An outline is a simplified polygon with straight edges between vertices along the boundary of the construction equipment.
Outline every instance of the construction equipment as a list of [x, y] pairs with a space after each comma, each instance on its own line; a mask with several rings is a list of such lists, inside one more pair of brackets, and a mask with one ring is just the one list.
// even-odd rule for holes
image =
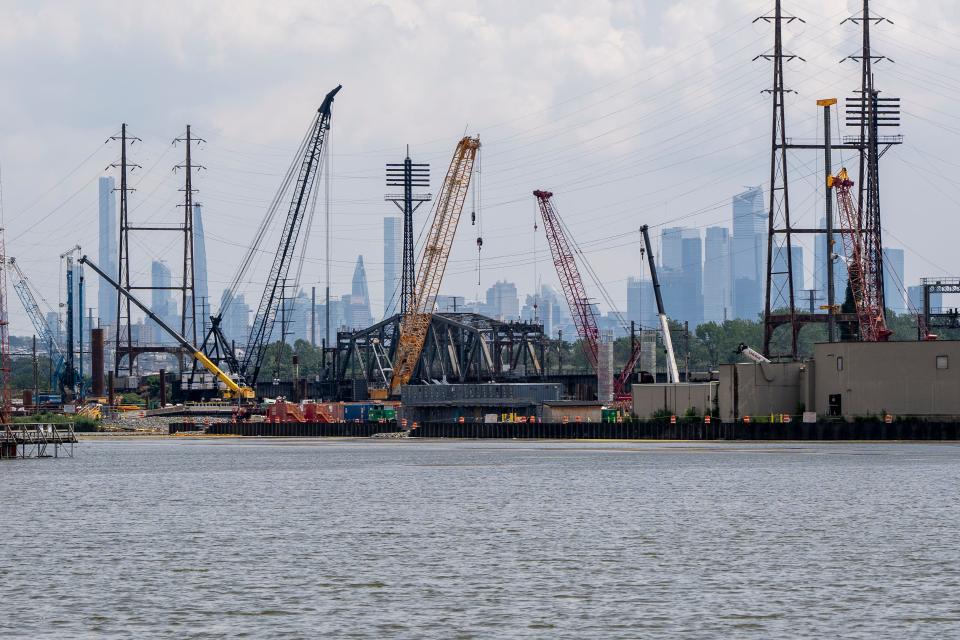
[[659, 320], [663, 339], [667, 354], [668, 382], [673, 383], [680, 383], [680, 378], [673, 347], [668, 318], [666, 314], [662, 298], [661, 291], [656, 269], [655, 259], [653, 254], [647, 225], [643, 225], [640, 229], [643, 237], [653, 284]]
[[434, 208], [432, 224], [420, 259], [416, 286], [412, 303], [401, 321], [400, 334], [394, 360], [390, 390], [393, 395], [399, 393], [400, 387], [411, 380], [425, 342], [439, 289], [449, 256], [456, 229], [470, 185], [474, 164], [480, 149], [480, 138], [467, 136], [459, 141]]
[[835, 189], [841, 224], [841, 234], [844, 246], [847, 265], [849, 282], [855, 305], [858, 318], [861, 340], [867, 342], [886, 341], [892, 333], [886, 326], [882, 298], [880, 267], [872, 257], [872, 252], [866, 250], [864, 245], [865, 229], [851, 193], [854, 183], [849, 177], [846, 169], [842, 168], [838, 175], [828, 177], [827, 187]]
[[51, 387], [58, 389], [61, 394], [70, 386], [69, 380], [65, 374], [66, 358], [62, 348], [50, 326], [46, 321], [27, 278], [14, 257], [8, 257], [7, 262], [12, 278], [12, 284], [40, 340], [48, 346], [53, 374], [50, 381]]
[[[324, 163], [331, 120], [331, 106], [342, 85], [338, 86], [326, 95], [290, 167], [229, 287], [217, 315], [211, 317], [211, 325], [202, 345], [203, 352], [209, 356], [225, 362], [230, 369], [249, 384], [256, 383], [285, 295], [285, 289], [298, 285], [317, 194], [317, 178]], [[223, 315], [232, 302], [240, 285], [247, 281], [246, 275], [256, 256], [262, 252], [261, 247], [285, 193], [290, 189], [294, 185], [278, 246], [241, 358], [234, 352], [231, 344], [220, 328]], [[287, 279], [299, 244], [299, 264], [292, 282]], [[306, 219], [306, 232], [301, 232]]]
[[266, 415], [266, 421], [270, 423], [283, 423], [292, 422], [303, 423], [307, 421], [299, 405], [295, 403], [287, 402], [285, 398], [279, 397], [273, 403], [267, 402]]
[[123, 287], [101, 269], [85, 255], [78, 261], [91, 267], [99, 276], [116, 289], [131, 302], [145, 313], [147, 317], [153, 321], [192, 355], [195, 360], [217, 378], [226, 387], [223, 393], [224, 399], [250, 400], [256, 396], [253, 389], [233, 379], [209, 359], [202, 350], [192, 344], [184, 337], [168, 325], [127, 289]]
[[[592, 368], [597, 371], [598, 363], [600, 334], [593, 308], [587, 296], [571, 245], [564, 230], [564, 225], [552, 202], [553, 193], [545, 190], [537, 190], [532, 193], [537, 200], [554, 263], [586, 357]], [[630, 395], [629, 380], [641, 354], [640, 342], [633, 344], [631, 353], [625, 366], [614, 381], [614, 396], [618, 399], [624, 399]], [[578, 251], [584, 263], [583, 251]], [[592, 275], [592, 268], [585, 264]]]
[[745, 343], [740, 343], [736, 349], [736, 353], [744, 356], [756, 363], [769, 363], [771, 361], [760, 353], [750, 347]]

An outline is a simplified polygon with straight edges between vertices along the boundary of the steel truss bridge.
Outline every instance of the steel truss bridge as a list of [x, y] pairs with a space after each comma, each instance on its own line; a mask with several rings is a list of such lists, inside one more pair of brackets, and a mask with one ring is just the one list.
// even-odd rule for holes
[[[475, 313], [433, 313], [423, 349], [413, 371], [411, 383], [444, 381], [451, 383], [539, 380], [545, 376], [543, 363], [550, 340], [543, 334], [543, 325], [524, 322], [503, 322]], [[336, 381], [363, 380], [372, 388], [389, 388], [394, 360], [399, 342], [401, 315], [397, 314], [365, 329], [337, 333], [337, 350], [334, 361]]]

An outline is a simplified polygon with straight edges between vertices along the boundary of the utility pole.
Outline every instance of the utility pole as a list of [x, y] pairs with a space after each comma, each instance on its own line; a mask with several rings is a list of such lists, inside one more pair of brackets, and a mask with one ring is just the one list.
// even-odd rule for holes
[[825, 173], [824, 177], [825, 195], [826, 253], [827, 303], [828, 325], [828, 339], [830, 343], [836, 342], [836, 323], [835, 314], [837, 310], [835, 298], [833, 221], [833, 193], [829, 185], [832, 180], [832, 141], [830, 108], [838, 102], [835, 98], [817, 100], [817, 105], [823, 107], [824, 129], [824, 153]]
[[[122, 123], [120, 136], [111, 136], [110, 140], [120, 141], [121, 157], [119, 164], [113, 163], [111, 167], [120, 169], [120, 209], [119, 222], [118, 283], [129, 290], [130, 285], [129, 237], [128, 193], [134, 190], [127, 186], [127, 173], [140, 166], [127, 161], [127, 146], [141, 139], [127, 135], [127, 125]], [[133, 375], [131, 308], [128, 300], [118, 288], [117, 295], [118, 302], [117, 306], [114, 375], [120, 376], [120, 363], [124, 353], [121, 349], [121, 320], [125, 315], [126, 323], [126, 337], [127, 375]]]
[[400, 305], [400, 313], [405, 315], [414, 306], [415, 286], [415, 277], [413, 223], [413, 213], [425, 202], [431, 201], [432, 197], [430, 193], [413, 191], [418, 187], [429, 187], [429, 163], [413, 163], [409, 155], [409, 144], [403, 164], [386, 164], [386, 187], [402, 187], [403, 193], [387, 193], [385, 200], [392, 202], [399, 208], [403, 215], [403, 242]]
[[36, 342], [36, 335], [33, 335], [32, 344], [32, 353], [33, 375], [33, 390], [34, 392], [33, 397], [34, 407], [37, 403], [37, 397], [39, 393], [39, 375]]
[[[756, 56], [754, 60], [761, 59], [773, 61], [773, 86], [768, 91], [772, 97], [772, 109], [770, 187], [768, 217], [768, 234], [764, 318], [764, 338], [763, 353], [768, 356], [774, 331], [780, 325], [789, 324], [791, 336], [789, 357], [796, 360], [797, 354], [798, 335], [800, 327], [796, 314], [792, 256], [792, 230], [789, 205], [785, 95], [788, 90], [784, 87], [783, 62], [802, 58], [793, 54], [784, 54], [782, 43], [782, 24], [803, 20], [794, 16], [783, 16], [780, 0], [775, 0], [774, 15], [763, 16], [754, 20], [774, 23], [774, 53]], [[784, 265], [787, 271], [774, 271]], [[778, 239], [781, 235], [785, 238], [782, 244]], [[782, 276], [775, 282], [774, 275]]]
[[562, 374], [563, 360], [563, 336], [562, 329], [558, 329], [558, 374]]
[[84, 332], [83, 312], [84, 304], [84, 274], [82, 264], [79, 267], [79, 278], [77, 307], [79, 311], [78, 316], [78, 329], [79, 333], [78, 338], [78, 344], [79, 348], [78, 355], [78, 379], [77, 383], [78, 395], [78, 399], [83, 399], [84, 395], [83, 353], [83, 346], [84, 342], [83, 338]]

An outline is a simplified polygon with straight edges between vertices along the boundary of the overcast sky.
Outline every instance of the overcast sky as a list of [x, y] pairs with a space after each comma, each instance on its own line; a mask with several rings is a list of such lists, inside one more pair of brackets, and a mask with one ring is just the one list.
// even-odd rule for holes
[[[414, 160], [432, 163], [435, 193], [457, 140], [465, 133], [478, 134], [483, 144], [480, 226], [472, 227], [466, 210], [441, 292], [476, 297], [498, 278], [515, 281], [523, 295], [537, 282], [557, 283], [540, 225], [535, 235], [533, 188], [552, 189], [557, 207], [610, 292], [625, 307], [626, 276], [641, 274], [639, 225], [730, 225], [730, 197], [747, 185], [769, 186], [769, 63], [752, 58], [772, 48], [772, 27], [751, 20], [772, 10], [773, 1], [691, 0], [618, 2], [597, 0], [377, 1], [31, 2], [0, 4], [0, 59], [4, 99], [0, 104], [0, 156], [7, 247], [46, 299], [54, 305], [62, 294], [58, 254], [78, 242], [94, 257], [97, 245], [97, 179], [120, 154], [116, 143], [104, 143], [125, 121], [142, 142], [130, 148], [131, 159], [143, 167], [132, 175], [131, 222], [177, 222], [182, 175], [170, 169], [182, 159], [183, 147], [170, 145], [189, 123], [206, 142], [194, 155], [207, 168], [194, 182], [204, 207], [211, 295], [219, 299], [325, 93], [343, 83], [332, 110], [332, 291], [346, 293], [357, 254], [364, 255], [376, 316], [382, 301], [382, 219], [394, 206], [384, 202], [383, 164], [400, 161], [409, 142]], [[909, 284], [927, 275], [960, 274], [956, 145], [960, 142], [960, 3], [950, 0], [871, 2], [873, 12], [893, 20], [874, 29], [874, 51], [895, 60], [876, 65], [876, 87], [903, 100], [905, 144], [888, 152], [881, 164], [885, 243], [905, 249]], [[858, 52], [860, 32], [843, 19], [860, 11], [860, 2], [785, 2], [785, 10], [807, 20], [784, 27], [786, 48], [806, 59], [787, 66], [789, 136], [796, 140], [822, 137], [816, 98], [849, 96], [859, 83], [859, 67], [840, 59]], [[823, 210], [822, 157], [806, 151], [791, 158], [792, 205], [797, 226], [812, 226]], [[166, 258], [175, 271], [179, 264], [175, 237], [141, 234], [133, 241], [134, 279], [148, 285], [150, 260]], [[323, 225], [315, 224], [302, 281], [304, 287], [324, 282]], [[32, 332], [17, 301], [10, 300], [12, 334]], [[262, 259], [246, 292], [256, 298], [268, 266]], [[806, 256], [806, 286], [813, 286], [812, 249]], [[482, 226], [484, 245], [478, 272], [475, 240]]]

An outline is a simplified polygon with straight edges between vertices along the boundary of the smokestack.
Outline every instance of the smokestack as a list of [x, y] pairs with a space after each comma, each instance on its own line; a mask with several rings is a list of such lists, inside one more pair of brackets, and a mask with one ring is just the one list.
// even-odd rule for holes
[[166, 373], [165, 369], [159, 369], [159, 396], [160, 394], [159, 406], [162, 408], [166, 406]]
[[104, 397], [104, 328], [95, 328], [91, 330], [91, 364], [92, 392], [95, 397]]

